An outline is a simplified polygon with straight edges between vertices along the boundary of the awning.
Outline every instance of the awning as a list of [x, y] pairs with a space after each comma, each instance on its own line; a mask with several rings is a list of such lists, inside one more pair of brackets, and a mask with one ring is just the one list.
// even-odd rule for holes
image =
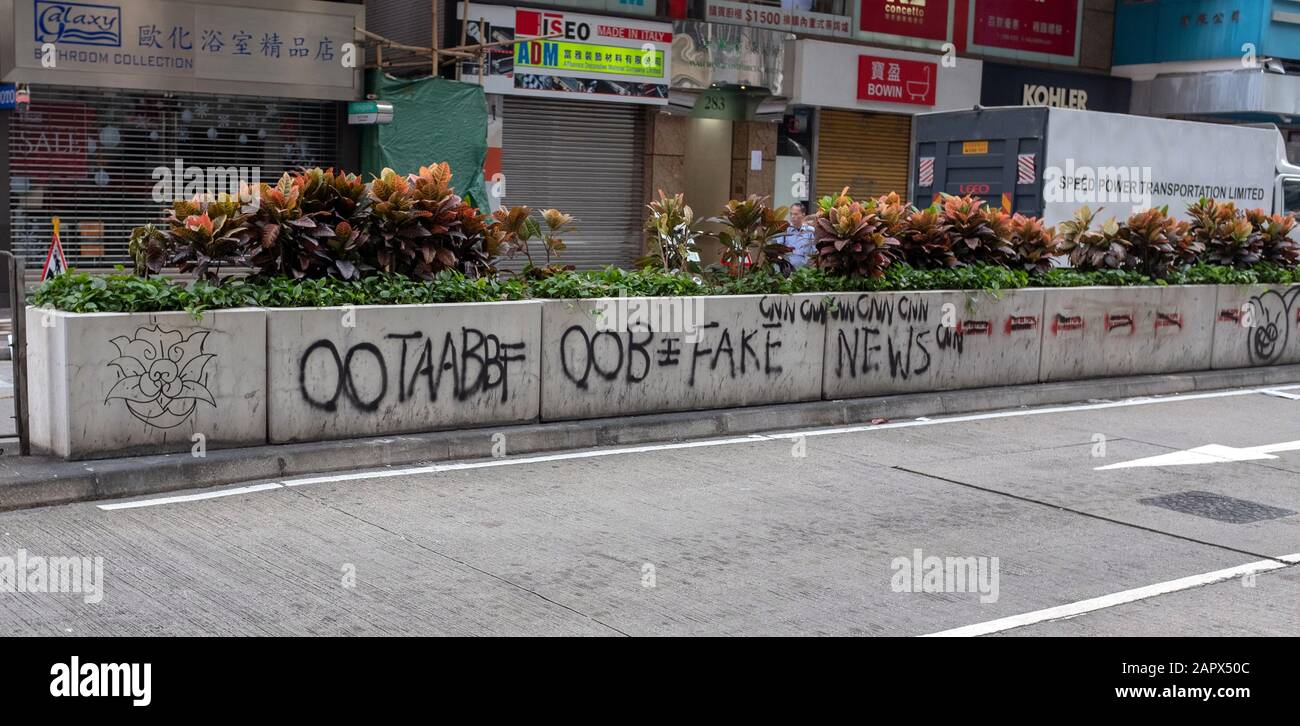
[[1261, 68], [1184, 74], [1161, 75], [1153, 79], [1133, 82], [1131, 111], [1136, 114], [1165, 117], [1218, 116], [1235, 120], [1272, 121], [1287, 124], [1300, 120], [1300, 76], [1269, 72]]

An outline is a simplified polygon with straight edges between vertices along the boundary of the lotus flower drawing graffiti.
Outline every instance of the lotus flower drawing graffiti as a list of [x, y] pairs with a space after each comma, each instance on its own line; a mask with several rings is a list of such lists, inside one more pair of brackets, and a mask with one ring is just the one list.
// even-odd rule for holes
[[186, 337], [179, 331], [140, 327], [132, 337], [120, 336], [111, 340], [120, 355], [108, 364], [119, 369], [121, 377], [108, 393], [104, 403], [121, 398], [133, 416], [145, 423], [156, 428], [172, 428], [192, 417], [199, 400], [215, 407], [214, 398], [205, 385], [205, 368], [216, 355], [203, 352], [203, 346], [209, 331], [196, 331]]

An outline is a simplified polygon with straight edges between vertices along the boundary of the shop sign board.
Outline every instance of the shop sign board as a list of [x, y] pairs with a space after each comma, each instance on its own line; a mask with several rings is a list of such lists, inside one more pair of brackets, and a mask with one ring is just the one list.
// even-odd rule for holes
[[[487, 93], [557, 98], [586, 98], [592, 100], [666, 105], [673, 31], [670, 23], [581, 14], [566, 11], [469, 4], [468, 42], [496, 42], [525, 39], [521, 42], [499, 46], [487, 54], [486, 66], [481, 70], [476, 59], [459, 64], [461, 81], [482, 84]], [[464, 6], [457, 6], [458, 17], [464, 16]]]
[[1129, 113], [1132, 84], [1130, 79], [1098, 74], [985, 62], [980, 103], [985, 106], [1044, 106], [1119, 113]]
[[798, 2], [782, 2], [780, 7], [728, 0], [705, 0], [705, 19], [710, 22], [742, 25], [772, 30], [797, 33], [803, 35], [817, 35], [835, 37], [850, 37], [853, 33], [853, 22], [851, 16], [817, 12], [799, 6]]
[[935, 102], [937, 71], [937, 63], [863, 54], [858, 57], [858, 98], [862, 100], [880, 101], [925, 106], [933, 106]]
[[967, 47], [972, 53], [1077, 65], [1079, 57], [1079, 30], [1082, 20], [1083, 0], [1054, 0], [1048, 3], [1037, 0], [971, 0]]
[[866, 39], [897, 44], [937, 47], [952, 38], [952, 27], [955, 1], [951, 0], [859, 0], [857, 28], [861, 37]]
[[58, 0], [14, 0], [0, 5], [12, 9], [12, 19], [15, 57], [0, 64], [9, 70], [4, 81], [154, 89], [347, 100], [360, 95], [360, 59], [353, 26], [364, 26], [364, 6], [312, 0], [243, 0], [237, 5], [169, 0], [97, 0], [93, 3]]
[[905, 114], [964, 109], [968, 109], [979, 103], [983, 61], [959, 56], [949, 63], [940, 54], [823, 41], [812, 39], [799, 39], [787, 48], [786, 77], [790, 101], [795, 105]]

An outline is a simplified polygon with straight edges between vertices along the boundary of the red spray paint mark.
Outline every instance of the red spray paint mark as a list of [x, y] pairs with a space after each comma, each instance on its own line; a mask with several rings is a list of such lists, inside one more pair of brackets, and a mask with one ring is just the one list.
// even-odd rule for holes
[[1033, 316], [1009, 316], [1006, 321], [1004, 327], [1004, 333], [1009, 335], [1017, 331], [1030, 331], [1035, 330], [1038, 324], [1038, 319]]
[[1051, 327], [1053, 335], [1066, 331], [1082, 330], [1084, 327], [1084, 319], [1080, 316], [1066, 316], [1058, 313], [1054, 316]]
[[1123, 312], [1125, 313], [1107, 313], [1105, 320], [1105, 327], [1107, 332], [1117, 329], [1127, 329], [1131, 336], [1135, 331], [1134, 321], [1131, 313]]
[[992, 324], [988, 321], [966, 321], [961, 325], [962, 335], [983, 335], [992, 336]]
[[1181, 330], [1183, 326], [1183, 319], [1180, 313], [1176, 312], [1168, 313], [1157, 312], [1154, 326], [1157, 331], [1161, 328], [1175, 327]]
[[1224, 309], [1219, 312], [1218, 319], [1219, 322], [1231, 322], [1235, 324], [1239, 324], [1241, 320], [1241, 311], [1237, 309]]

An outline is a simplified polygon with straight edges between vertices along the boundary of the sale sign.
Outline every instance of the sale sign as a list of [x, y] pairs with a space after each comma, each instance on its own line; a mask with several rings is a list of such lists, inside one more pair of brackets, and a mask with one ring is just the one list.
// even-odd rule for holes
[[866, 55], [859, 55], [857, 99], [926, 106], [934, 106], [936, 97], [937, 63]]
[[120, 140], [121, 132], [109, 125], [102, 130], [96, 128], [96, 111], [86, 104], [38, 101], [31, 103], [28, 112], [14, 115], [10, 124], [10, 147], [12, 171], [13, 176], [40, 179], [64, 178], [69, 179], [81, 179], [89, 177], [91, 168], [88, 158], [93, 153], [92, 144], [98, 148], [99, 140], [106, 136]]
[[860, 0], [859, 29], [865, 32], [936, 41], [949, 41], [950, 0]]
[[1072, 60], [1076, 58], [1076, 43], [1081, 0], [1054, 0], [1048, 3], [1037, 0], [972, 0], [969, 46], [973, 49], [998, 54], [997, 50], [1039, 54], [1056, 59]]

